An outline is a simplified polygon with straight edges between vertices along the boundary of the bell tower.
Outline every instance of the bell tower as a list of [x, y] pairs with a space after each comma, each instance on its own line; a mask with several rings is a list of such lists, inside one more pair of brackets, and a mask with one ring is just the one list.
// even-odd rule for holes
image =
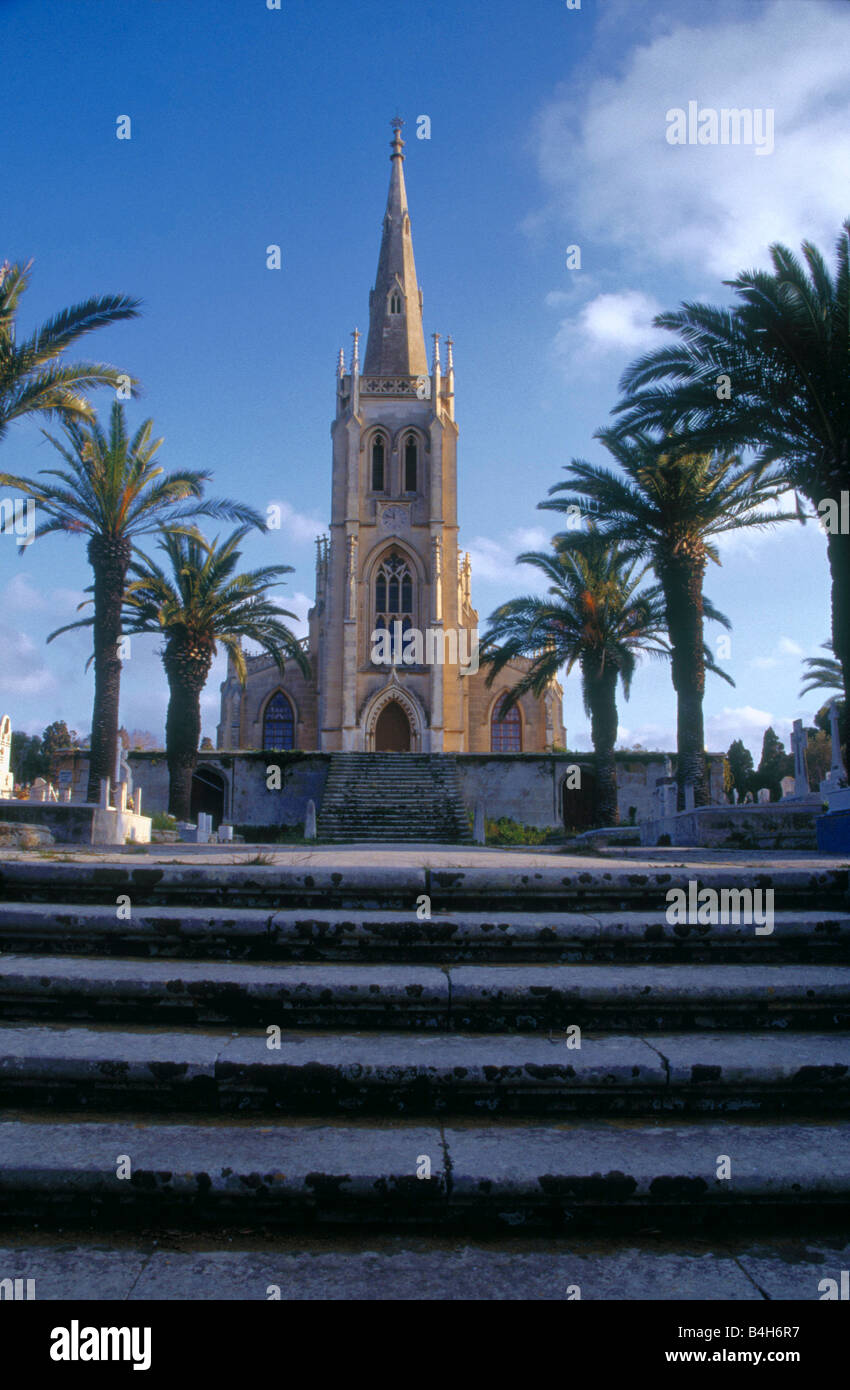
[[434, 332], [429, 370], [423, 327], [423, 296], [418, 284], [404, 174], [403, 121], [395, 117], [392, 124], [391, 171], [375, 283], [369, 298], [369, 328], [362, 367], [359, 330], [354, 330], [348, 369], [341, 350], [337, 369], [336, 414], [332, 427], [332, 506], [325, 600], [319, 637], [319, 746], [325, 750], [441, 752], [466, 750], [466, 679], [459, 673], [468, 660], [478, 616], [470, 606], [468, 576], [458, 565], [453, 343], [449, 337], [443, 364], [440, 335]]

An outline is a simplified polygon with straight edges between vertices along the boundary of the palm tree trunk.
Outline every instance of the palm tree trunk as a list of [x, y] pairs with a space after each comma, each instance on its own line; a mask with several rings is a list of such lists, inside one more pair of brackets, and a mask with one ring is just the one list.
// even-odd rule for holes
[[176, 638], [167, 645], [163, 660], [169, 685], [170, 694], [166, 720], [166, 750], [169, 773], [169, 813], [179, 820], [190, 820], [192, 781], [196, 767], [201, 731], [200, 696], [211, 667], [211, 657], [188, 652], [184, 644]]
[[94, 615], [93, 636], [95, 683], [87, 796], [88, 802], [98, 802], [101, 780], [113, 777], [118, 736], [121, 665], [119, 647], [122, 631], [122, 605], [131, 550], [127, 540], [97, 535], [88, 542], [88, 557], [94, 573]]
[[685, 784], [693, 784], [695, 805], [706, 805], [710, 801], [705, 772], [705, 742], [703, 703], [705, 687], [705, 663], [703, 645], [703, 599], [702, 592], [704, 565], [688, 557], [667, 564], [660, 576], [665, 596], [668, 629], [672, 650], [672, 678], [677, 697], [677, 804], [679, 811], [685, 808]]
[[841, 664], [844, 688], [844, 709], [840, 733], [843, 749], [845, 766], [850, 772], [850, 536], [837, 533], [828, 536], [828, 554], [831, 576], [831, 599], [832, 639], [834, 654]]
[[594, 752], [596, 783], [596, 820], [599, 825], [610, 826], [619, 824], [616, 762], [614, 752], [618, 726], [616, 699], [617, 668], [609, 662], [601, 670], [593, 671], [585, 668], [585, 688], [591, 719], [591, 735]]

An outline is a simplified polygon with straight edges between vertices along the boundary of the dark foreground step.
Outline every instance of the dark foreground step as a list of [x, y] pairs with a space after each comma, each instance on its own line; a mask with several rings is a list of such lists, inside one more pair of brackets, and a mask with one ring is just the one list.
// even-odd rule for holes
[[634, 1121], [552, 1122], [546, 1126], [467, 1122], [443, 1126], [403, 1121], [333, 1125], [319, 1121], [255, 1124], [91, 1121], [50, 1123], [25, 1115], [0, 1123], [0, 1217], [6, 1222], [97, 1222], [115, 1229], [151, 1222], [206, 1227], [228, 1222], [302, 1228], [348, 1225], [430, 1230], [489, 1229], [506, 1232], [655, 1227], [710, 1226], [712, 1231], [740, 1229], [752, 1220], [787, 1226], [826, 1219], [838, 1224], [850, 1215], [850, 1123], [810, 1124], [659, 1122], [650, 1127]]
[[586, 913], [522, 912], [439, 911], [420, 921], [413, 910], [288, 909], [276, 912], [258, 908], [140, 906], [118, 917], [116, 906], [27, 903], [0, 903], [0, 951], [38, 952], [270, 960], [473, 962], [713, 961], [827, 963], [850, 965], [850, 913], [804, 910], [776, 912], [771, 934], [755, 935], [754, 926], [731, 922], [714, 925], [670, 925], [661, 910]]
[[279, 1297], [281, 1301], [563, 1301], [580, 1296], [582, 1301], [663, 1300], [762, 1302], [766, 1300], [820, 1301], [829, 1278], [839, 1285], [842, 1270], [850, 1269], [850, 1235], [789, 1240], [736, 1241], [632, 1239], [626, 1242], [551, 1236], [543, 1243], [503, 1236], [486, 1242], [370, 1233], [365, 1239], [352, 1234], [336, 1247], [324, 1239], [282, 1234], [260, 1243], [239, 1235], [219, 1237], [216, 1249], [183, 1233], [179, 1248], [162, 1248], [154, 1238], [100, 1238], [94, 1243], [54, 1232], [50, 1244], [35, 1243], [28, 1231], [0, 1243], [0, 1277], [35, 1281], [34, 1294], [39, 1301], [67, 1300], [71, 1289], [75, 1300], [264, 1301]]
[[456, 868], [419, 868], [393, 864], [369, 865], [365, 848], [362, 862], [340, 866], [329, 849], [327, 866], [253, 865], [237, 856], [232, 864], [149, 862], [133, 856], [125, 864], [20, 860], [0, 864], [0, 902], [103, 903], [115, 909], [120, 897], [128, 897], [132, 906], [165, 904], [175, 911], [184, 904], [293, 909], [367, 908], [400, 909], [415, 915], [418, 898], [428, 896], [432, 911], [571, 911], [589, 912], [666, 908], [670, 888], [687, 888], [690, 882], [718, 889], [774, 889], [776, 910], [849, 911], [847, 864], [786, 866], [714, 865], [690, 870], [674, 864], [581, 863], [568, 854], [550, 856], [536, 869], [503, 867], [481, 850], [481, 862]]
[[822, 1116], [850, 1111], [850, 1035], [764, 1034], [652, 1035], [652, 1039], [583, 1034], [580, 1047], [567, 1047], [565, 1038], [538, 1035], [311, 1033], [284, 1034], [272, 1048], [266, 1036], [206, 1031], [113, 1031], [107, 1027], [0, 1027], [0, 1103], [6, 1106], [221, 1113], [249, 1111], [300, 1114], [488, 1115], [785, 1113]]
[[591, 1031], [646, 1031], [718, 1028], [737, 1030], [785, 1028], [850, 1031], [850, 967], [822, 965], [498, 965], [454, 966], [301, 963], [287, 964], [10, 955], [0, 958], [0, 1020], [52, 1019], [202, 1024], [294, 1028], [515, 1031], [563, 1029], [572, 1024]]

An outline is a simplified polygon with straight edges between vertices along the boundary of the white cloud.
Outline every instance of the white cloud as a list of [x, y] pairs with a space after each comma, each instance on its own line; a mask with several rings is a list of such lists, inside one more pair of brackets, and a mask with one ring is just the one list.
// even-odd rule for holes
[[519, 553], [536, 550], [545, 550], [549, 544], [550, 532], [540, 527], [515, 528], [503, 541], [496, 541], [486, 537], [474, 537], [467, 548], [470, 554], [473, 587], [477, 580], [515, 583], [527, 590], [544, 592], [547, 586], [544, 576], [529, 566], [516, 566], [516, 558]]
[[326, 534], [327, 526], [325, 522], [319, 521], [299, 512], [288, 502], [279, 500], [269, 505], [279, 508], [279, 516], [280, 526], [271, 526], [272, 535], [276, 531], [281, 532], [290, 538], [294, 543], [301, 543], [313, 541], [317, 536]]
[[617, 293], [601, 293], [587, 303], [571, 318], [562, 320], [555, 338], [555, 351], [570, 367], [589, 356], [602, 358], [613, 353], [632, 355], [658, 345], [667, 335], [652, 326], [653, 317], [660, 312], [662, 306], [650, 296], [638, 290], [627, 290]]
[[[40, 649], [27, 634], [5, 627], [0, 627], [0, 643], [4, 656], [0, 669], [0, 692], [4, 697], [23, 698], [42, 694], [57, 687], [56, 678], [44, 664]], [[12, 713], [12, 727], [19, 727]]]
[[[850, 9], [818, 0], [803, 5], [777, 0], [772, 4], [715, 15], [704, 6], [677, 8], [667, 30], [636, 38], [616, 76], [603, 75], [595, 63], [586, 63], [587, 81], [557, 94], [541, 113], [535, 138], [540, 170], [552, 198], [542, 217], [556, 221], [564, 243], [581, 243], [585, 266], [602, 241], [628, 250], [632, 263], [686, 265], [721, 277], [766, 260], [767, 246], [777, 239], [796, 246], [806, 235], [830, 250], [847, 210], [846, 185], [834, 172], [850, 166], [850, 86], [846, 81]], [[775, 150], [760, 157], [752, 146], [672, 146], [666, 141], [667, 111], [695, 100], [702, 107], [775, 110]]]
[[706, 735], [706, 745], [709, 751], [726, 751], [733, 740], [740, 738], [753, 754], [757, 761], [760, 754], [763, 735], [769, 725], [787, 745], [794, 719], [774, 715], [769, 712], [746, 705], [739, 707], [724, 707], [720, 714], [708, 715], [705, 721]]
[[779, 640], [771, 655], [756, 657], [752, 658], [750, 664], [753, 668], [765, 670], [772, 669], [789, 663], [782, 658], [792, 658], [796, 661], [803, 657], [805, 651], [793, 640], [783, 635]]

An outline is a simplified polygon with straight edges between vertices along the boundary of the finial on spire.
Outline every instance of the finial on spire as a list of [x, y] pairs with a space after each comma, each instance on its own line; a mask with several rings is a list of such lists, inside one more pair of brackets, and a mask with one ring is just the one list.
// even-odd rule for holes
[[344, 349], [340, 347], [338, 357], [338, 375], [341, 379], [345, 375], [344, 354]]
[[453, 339], [450, 335], [446, 338], [447, 360], [447, 370], [451, 371], [453, 368]]
[[359, 369], [359, 346], [360, 332], [356, 327], [351, 334], [353, 339], [352, 362], [352, 374], [356, 374]]
[[434, 371], [440, 367], [440, 341], [441, 335], [435, 332], [431, 334], [434, 346], [433, 351], [433, 362], [432, 371]]
[[391, 144], [391, 159], [398, 157], [404, 159], [403, 149], [405, 143], [401, 136], [401, 129], [405, 123], [401, 117], [397, 115], [391, 119], [390, 123], [394, 133], [394, 138]]

